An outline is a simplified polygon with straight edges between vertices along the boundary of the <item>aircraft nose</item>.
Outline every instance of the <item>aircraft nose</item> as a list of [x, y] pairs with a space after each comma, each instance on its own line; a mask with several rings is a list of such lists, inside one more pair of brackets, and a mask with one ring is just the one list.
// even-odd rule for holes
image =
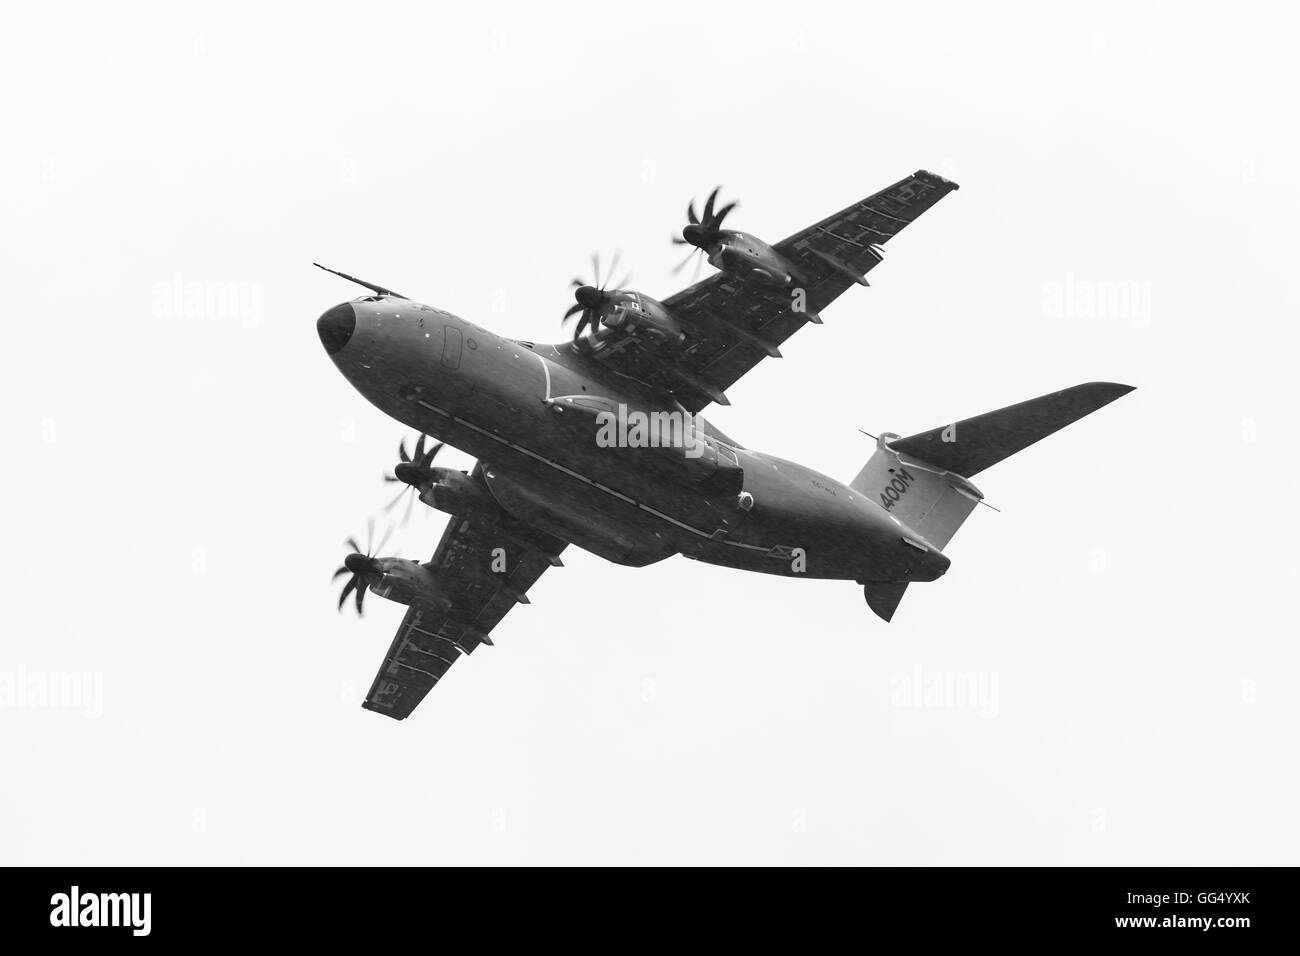
[[352, 335], [356, 324], [356, 315], [353, 303], [343, 303], [330, 309], [321, 315], [317, 323], [318, 334], [327, 353], [333, 355], [340, 351], [347, 343]]

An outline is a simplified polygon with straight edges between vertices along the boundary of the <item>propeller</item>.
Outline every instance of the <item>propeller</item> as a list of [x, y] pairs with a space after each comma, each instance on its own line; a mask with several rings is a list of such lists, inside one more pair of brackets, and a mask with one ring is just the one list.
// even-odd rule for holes
[[383, 573], [374, 556], [375, 551], [384, 548], [393, 529], [390, 524], [377, 548], [373, 548], [374, 519], [368, 521], [367, 549], [365, 553], [360, 553], [360, 547], [354, 538], [349, 537], [345, 543], [353, 551], [344, 558], [344, 564], [334, 573], [333, 581], [345, 574], [351, 574], [340, 595], [338, 605], [340, 611], [350, 594], [355, 593], [355, 605], [359, 615], [363, 613], [363, 600], [372, 579], [381, 578]]
[[611, 291], [606, 290], [618, 266], [621, 252], [616, 251], [607, 273], [602, 282], [599, 255], [592, 253], [593, 284], [586, 283], [580, 278], [574, 278], [571, 283], [576, 301], [564, 314], [562, 323], [575, 315], [581, 316], [574, 330], [573, 340], [578, 340], [585, 329], [589, 328], [593, 333], [599, 330], [602, 314], [614, 302], [613, 296], [631, 280], [630, 272], [617, 282]]
[[[696, 214], [694, 199], [688, 206], [687, 214], [688, 224], [683, 228], [680, 238], [676, 236], [672, 237], [673, 244], [693, 246], [692, 251], [672, 271], [674, 275], [682, 270], [697, 253], [708, 253], [722, 238], [722, 223], [730, 212], [739, 204], [735, 200], [715, 211], [715, 206], [721, 187], [719, 186], [710, 193], [703, 210], [702, 218]], [[695, 269], [697, 279], [702, 262], [702, 258]]]
[[405, 526], [409, 520], [415, 499], [415, 493], [421, 485], [430, 484], [437, 480], [431, 469], [432, 462], [444, 447], [443, 443], [437, 442], [425, 450], [425, 444], [428, 436], [422, 433], [416, 441], [413, 456], [407, 452], [404, 438], [399, 445], [400, 463], [394, 467], [393, 475], [384, 474], [385, 483], [401, 483], [406, 486], [383, 508], [386, 513], [392, 510], [401, 500], [403, 496], [411, 494], [400, 525]]

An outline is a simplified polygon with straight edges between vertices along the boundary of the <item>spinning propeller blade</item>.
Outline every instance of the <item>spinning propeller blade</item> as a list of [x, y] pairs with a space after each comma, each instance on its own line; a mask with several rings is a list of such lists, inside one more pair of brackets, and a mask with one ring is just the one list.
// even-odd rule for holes
[[416, 493], [424, 486], [435, 483], [437, 479], [432, 470], [432, 463], [444, 446], [440, 441], [426, 448], [427, 435], [421, 434], [416, 442], [413, 456], [407, 452], [404, 438], [399, 445], [399, 463], [394, 469], [392, 474], [385, 473], [383, 478], [386, 483], [399, 483], [405, 485], [383, 509], [385, 513], [392, 511], [400, 502], [404, 496], [409, 495], [409, 500], [400, 525], [405, 526], [408, 522], [412, 511]]
[[588, 328], [593, 333], [599, 331], [602, 318], [615, 301], [614, 297], [631, 279], [631, 273], [625, 275], [607, 291], [621, 259], [621, 251], [616, 250], [607, 272], [602, 276], [599, 254], [592, 253], [592, 281], [588, 283], [579, 278], [574, 278], [570, 284], [574, 291], [575, 305], [569, 307], [562, 318], [562, 323], [576, 315], [581, 316], [574, 329], [573, 337], [576, 342]]
[[[366, 553], [361, 554], [354, 537], [349, 537], [345, 543], [352, 551], [345, 558], [343, 565], [336, 570], [332, 580], [336, 580], [346, 574], [350, 575], [341, 592], [338, 601], [337, 608], [340, 612], [350, 596], [355, 595], [355, 604], [358, 614], [362, 614], [364, 598], [371, 584], [381, 579], [383, 572], [374, 556], [374, 551], [368, 546]], [[391, 524], [379, 544], [380, 550], [384, 547], [393, 529]], [[373, 518], [368, 521], [368, 542], [373, 541], [374, 522]]]

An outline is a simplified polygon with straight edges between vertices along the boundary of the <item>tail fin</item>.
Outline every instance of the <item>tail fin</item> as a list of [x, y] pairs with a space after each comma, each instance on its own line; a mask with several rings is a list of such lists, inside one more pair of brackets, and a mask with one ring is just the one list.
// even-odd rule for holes
[[[1087, 383], [905, 438], [886, 433], [878, 439], [876, 451], [849, 487], [870, 497], [933, 546], [942, 550], [984, 495], [967, 479], [1131, 391], [1131, 386], [1109, 383]], [[879, 584], [868, 584], [868, 603], [887, 621], [902, 596], [902, 587], [892, 591]], [[877, 591], [875, 604], [872, 600], [871, 588]]]
[[890, 621], [908, 586], [908, 582], [884, 582], [878, 583], [874, 582], [864, 585], [864, 595], [869, 608], [886, 622]]
[[877, 440], [877, 450], [850, 485], [852, 489], [866, 495], [935, 548], [943, 549], [984, 495], [961, 475], [940, 466], [900, 453], [896, 445], [905, 440], [892, 433], [885, 433]]

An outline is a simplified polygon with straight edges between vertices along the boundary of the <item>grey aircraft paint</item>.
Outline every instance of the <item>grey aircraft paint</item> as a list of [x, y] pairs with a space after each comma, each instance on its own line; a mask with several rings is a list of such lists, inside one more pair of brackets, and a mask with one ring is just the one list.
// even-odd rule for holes
[[923, 170], [774, 245], [719, 225], [734, 203], [714, 212], [716, 190], [699, 220], [692, 205], [681, 239], [720, 271], [661, 302], [627, 289], [605, 289], [594, 257], [595, 286], [574, 280], [576, 303], [565, 316], [580, 316], [573, 341], [541, 345], [507, 338], [383, 287], [339, 273], [373, 294], [326, 310], [317, 323], [321, 343], [350, 384], [389, 417], [479, 459], [471, 474], [436, 467], [422, 440], [390, 479], [411, 485], [422, 502], [453, 515], [433, 559], [426, 563], [353, 552], [337, 575], [351, 574], [339, 602], [373, 592], [410, 608], [363, 706], [404, 719], [460, 654], [490, 641], [490, 631], [570, 543], [615, 563], [638, 568], [676, 556], [769, 575], [857, 581], [872, 611], [888, 622], [911, 583], [936, 581], [950, 566], [942, 549], [983, 499], [971, 476], [1131, 391], [1129, 386], [1101, 382], [1080, 385], [912, 436], [883, 435], [861, 472], [848, 484], [789, 460], [742, 446], [697, 415], [709, 403], [730, 404], [723, 390], [765, 358], [780, 358], [779, 344], [807, 323], [821, 324], [820, 312], [883, 260], [885, 243], [958, 186]]

